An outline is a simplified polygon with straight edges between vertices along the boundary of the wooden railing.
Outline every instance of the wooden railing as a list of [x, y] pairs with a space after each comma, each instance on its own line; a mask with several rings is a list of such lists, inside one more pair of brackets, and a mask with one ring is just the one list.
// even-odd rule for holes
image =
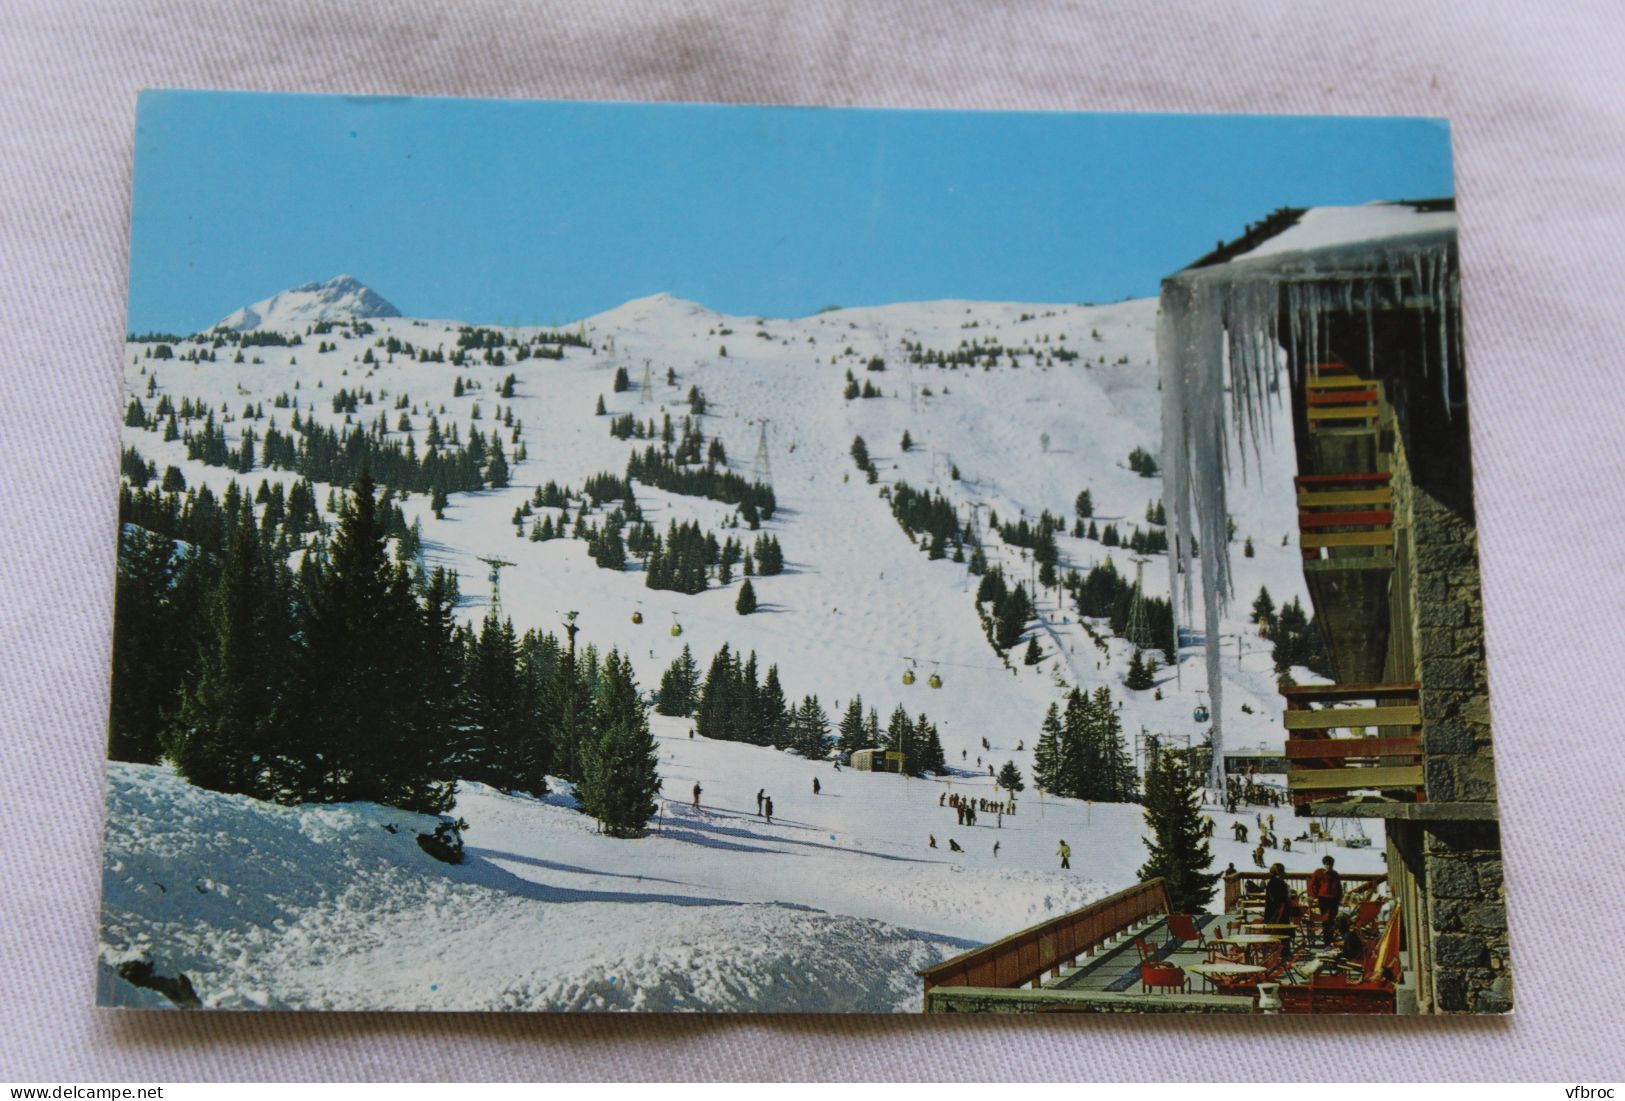
[[1084, 955], [1091, 955], [1112, 938], [1151, 915], [1168, 912], [1168, 899], [1162, 878], [1147, 880], [1071, 913], [1031, 927], [916, 973], [922, 978], [927, 997], [934, 987], [1019, 987], [1029, 984], [1040, 986], [1044, 975], [1058, 976], [1062, 966]]
[[[1389, 797], [1420, 802], [1425, 801], [1420, 729], [1419, 684], [1410, 683], [1296, 686], [1280, 690], [1287, 704], [1282, 718], [1289, 737], [1284, 749], [1288, 764], [1288, 793], [1296, 806], [1358, 790], [1376, 790]], [[1388, 731], [1378, 736], [1331, 737], [1332, 730], [1361, 730], [1369, 728]], [[1369, 706], [1345, 707], [1313, 706], [1354, 701], [1370, 701]]]
[[1384, 471], [1297, 476], [1295, 480], [1299, 512], [1300, 546], [1305, 560], [1315, 560], [1327, 555], [1335, 557], [1342, 548], [1372, 548], [1369, 554], [1385, 556], [1393, 554], [1393, 500], [1389, 474]]
[[[1238, 872], [1224, 877], [1224, 908], [1227, 913], [1235, 913], [1243, 896], [1250, 893], [1262, 892], [1268, 873], [1260, 872]], [[1345, 898], [1384, 887], [1387, 883], [1387, 876], [1380, 874], [1339, 874], [1343, 885]], [[1295, 891], [1306, 888], [1309, 873], [1284, 873], [1284, 878]]]
[[1316, 364], [1311, 367], [1305, 382], [1305, 415], [1309, 432], [1317, 432], [1329, 428], [1362, 428], [1376, 424], [1380, 413], [1382, 398], [1382, 383], [1364, 379], [1348, 371], [1346, 366], [1339, 364]]

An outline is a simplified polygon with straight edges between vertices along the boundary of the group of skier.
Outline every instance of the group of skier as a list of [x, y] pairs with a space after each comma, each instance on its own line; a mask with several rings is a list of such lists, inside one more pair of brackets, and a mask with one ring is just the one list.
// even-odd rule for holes
[[[765, 819], [771, 825], [774, 805], [771, 797], [767, 796], [764, 789], [760, 789], [756, 796], [757, 814]], [[702, 785], [697, 780], [692, 787], [692, 805], [695, 810], [700, 809], [700, 802], [703, 791]], [[819, 790], [818, 780], [814, 779], [814, 795], [818, 794]]]
[[1225, 809], [1231, 813], [1235, 813], [1238, 806], [1249, 805], [1278, 806], [1282, 804], [1282, 794], [1275, 789], [1256, 783], [1249, 777], [1229, 777], [1226, 781], [1224, 803]]

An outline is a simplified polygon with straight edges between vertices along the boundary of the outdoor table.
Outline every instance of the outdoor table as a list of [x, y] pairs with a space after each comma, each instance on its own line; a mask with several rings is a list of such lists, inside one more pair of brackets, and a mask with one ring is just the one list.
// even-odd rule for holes
[[1266, 969], [1260, 965], [1222, 961], [1219, 962], [1189, 965], [1186, 969], [1202, 976], [1210, 988], [1212, 987], [1211, 977], [1215, 975], [1233, 976], [1238, 978], [1263, 974]]
[[1278, 935], [1245, 933], [1212, 939], [1209, 944], [1234, 944], [1242, 947], [1250, 960], [1258, 950], [1281, 942], [1284, 938]]

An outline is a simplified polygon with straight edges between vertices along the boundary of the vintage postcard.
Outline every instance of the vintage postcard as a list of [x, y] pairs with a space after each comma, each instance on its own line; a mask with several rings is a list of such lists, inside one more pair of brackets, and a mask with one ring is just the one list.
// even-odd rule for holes
[[98, 999], [107, 1006], [221, 1009], [1502, 1014], [1513, 1007], [1487, 690], [1449, 127], [1429, 119], [1038, 114], [438, 100], [153, 91], [141, 96], [137, 121]]

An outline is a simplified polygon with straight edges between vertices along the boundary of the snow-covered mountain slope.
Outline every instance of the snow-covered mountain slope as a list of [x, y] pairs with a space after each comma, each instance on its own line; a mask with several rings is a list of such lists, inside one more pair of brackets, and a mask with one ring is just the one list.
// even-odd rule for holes
[[[613, 842], [573, 811], [472, 788], [464, 799], [475, 826], [464, 865], [449, 866], [431, 859], [415, 844], [415, 831], [430, 831], [434, 820], [370, 804], [286, 807], [200, 790], [160, 767], [110, 765], [104, 884], [103, 963], [107, 970], [126, 959], [150, 958], [162, 974], [186, 973], [205, 1007], [302, 1009], [890, 1011], [913, 1007], [920, 994], [913, 972], [961, 949], [954, 940], [788, 902], [754, 901], [715, 883], [709, 863], [728, 863], [733, 852], [777, 852], [784, 863], [798, 864], [806, 825], [764, 829], [770, 849], [753, 850], [726, 837], [733, 832], [708, 812], [638, 842]], [[112, 979], [119, 1004], [155, 1005], [150, 993]], [[594, 874], [581, 860], [617, 870]], [[658, 870], [645, 874], [639, 856]]]
[[299, 331], [316, 322], [393, 317], [400, 317], [400, 310], [350, 275], [340, 275], [324, 282], [310, 282], [279, 293], [233, 312], [217, 323], [215, 327], [246, 331], [250, 330]]
[[[603, 838], [558, 795], [541, 804], [467, 786], [458, 802], [479, 860], [434, 887], [401, 892], [438, 900], [390, 919], [424, 941], [410, 965], [437, 968], [442, 924], [477, 945], [521, 907], [533, 940], [484, 972], [469, 947], [470, 986], [441, 1001], [381, 947], [352, 966], [347, 943], [380, 944], [330, 912], [344, 893], [387, 889], [386, 867], [350, 867], [351, 842], [341, 839], [286, 874], [313, 878], [311, 905], [211, 919], [175, 967], [213, 974], [199, 989], [266, 990], [276, 1004], [676, 1006], [672, 982], [709, 937], [785, 942], [789, 961], [840, 956], [815, 992], [751, 994], [781, 963], [740, 951], [712, 986], [683, 1005], [798, 1007], [855, 1005], [843, 975], [871, 972], [869, 1007], [917, 1006], [912, 969], [963, 944], [984, 942], [1132, 883], [1145, 856], [1140, 809], [1022, 795], [1019, 815], [965, 829], [939, 801], [950, 791], [992, 797], [988, 766], [1013, 761], [1029, 781], [1042, 715], [1071, 688], [1110, 688], [1132, 750], [1142, 730], [1178, 744], [1198, 741], [1205, 675], [1199, 643], [1142, 692], [1122, 684], [1133, 648], [1050, 589], [1038, 593], [1039, 665], [1001, 659], [985, 638], [966, 564], [930, 559], [898, 524], [881, 492], [901, 482], [945, 495], [1012, 581], [1035, 576], [1028, 552], [1004, 543], [990, 524], [1051, 512], [1070, 520], [1078, 491], [1091, 490], [1097, 526], [1142, 527], [1162, 484], [1128, 469], [1131, 450], [1160, 451], [1154, 300], [1091, 306], [946, 301], [830, 311], [795, 320], [728, 316], [660, 294], [572, 324], [560, 359], [447, 362], [422, 362], [399, 347], [453, 353], [459, 324], [389, 317], [304, 337], [300, 346], [254, 346], [234, 365], [229, 346], [196, 363], [183, 342], [168, 360], [138, 342], [126, 348], [130, 398], [204, 401], [235, 446], [244, 427], [300, 418], [331, 426], [378, 421], [423, 453], [430, 414], [447, 430], [491, 432], [509, 413], [526, 458], [513, 464], [511, 488], [453, 494], [440, 520], [420, 493], [400, 503], [422, 527], [423, 564], [458, 570], [466, 620], [483, 619], [493, 594], [481, 557], [503, 557], [502, 610], [517, 626], [555, 630], [576, 610], [583, 643], [628, 654], [645, 691], [687, 644], [703, 670], [723, 643], [778, 666], [787, 698], [816, 693], [834, 719], [856, 693], [882, 720], [898, 705], [937, 724], [953, 772], [931, 780], [859, 774], [767, 749], [687, 737], [688, 723], [657, 717], [667, 809], [659, 830], [635, 842]], [[752, 579], [761, 610], [737, 615], [739, 577], [694, 596], [649, 588], [636, 558], [621, 572], [598, 568], [581, 540], [521, 538], [511, 519], [539, 485], [623, 471], [651, 441], [611, 436], [612, 417], [681, 424], [691, 386], [705, 394], [701, 431], [725, 445], [730, 470], [771, 481], [780, 508], [762, 527], [782, 543], [785, 573]], [[1223, 619], [1226, 746], [1278, 751], [1284, 737], [1269, 645], [1246, 620], [1252, 596], [1265, 584], [1278, 603], [1302, 595], [1290, 439], [1280, 438], [1231, 480], [1237, 603]], [[134, 795], [110, 808], [110, 824], [134, 814], [152, 825], [130, 827], [127, 869], [162, 831], [184, 849], [190, 828], [164, 826], [166, 802], [188, 816], [192, 793], [172, 778], [116, 769]], [[292, 472], [257, 468], [246, 476], [187, 459], [184, 441], [127, 427], [125, 444], [196, 485], [295, 481]], [[143, 892], [109, 907], [108, 952], [180, 936], [187, 918], [163, 915], [167, 897]], [[660, 531], [673, 519], [751, 541], [732, 506], [636, 484], [638, 506]], [[1067, 534], [1058, 539], [1062, 569], [1086, 570], [1109, 557], [1132, 577], [1129, 551]], [[393, 814], [377, 808], [279, 810], [248, 804], [262, 824]], [[1247, 846], [1227, 841], [1229, 817], [1216, 812], [1215, 866], [1251, 867]], [[240, 866], [226, 844], [198, 855], [200, 873], [230, 885]], [[285, 926], [302, 930], [307, 962], [252, 943]], [[592, 911], [575, 894], [631, 893], [640, 905]], [[1145, 591], [1167, 595], [1166, 556], [1148, 556]], [[1338, 851], [1350, 872], [1380, 867], [1379, 848]], [[1305, 845], [1270, 857], [1307, 871], [1326, 850]], [[871, 486], [848, 454], [860, 434], [879, 472]], [[754, 817], [754, 793], [765, 786], [779, 807], [773, 827]], [[334, 411], [339, 389], [365, 394], [354, 414]], [[1073, 871], [1060, 873], [1054, 853], [1062, 836], [1073, 846]], [[700, 814], [684, 808], [696, 780], [705, 790]], [[329, 958], [327, 978], [300, 978], [317, 958]], [[847, 399], [848, 376], [881, 396]], [[516, 327], [499, 334], [527, 343], [539, 330]], [[268, 420], [241, 420], [248, 403], [263, 405]], [[328, 986], [335, 966], [347, 975], [342, 996]], [[973, 362], [937, 366], [936, 351]], [[263, 893], [267, 876], [238, 888]], [[632, 386], [612, 390], [617, 367]]]

